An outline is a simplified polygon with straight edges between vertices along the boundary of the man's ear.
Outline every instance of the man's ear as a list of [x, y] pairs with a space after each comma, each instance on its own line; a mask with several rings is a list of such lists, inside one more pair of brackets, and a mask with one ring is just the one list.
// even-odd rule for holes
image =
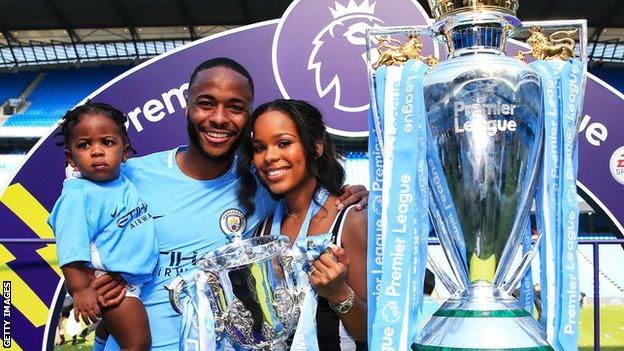
[[67, 149], [64, 150], [64, 151], [66, 158], [67, 161], [70, 166], [75, 168], [76, 166], [75, 162], [74, 161], [70, 151]]
[[323, 155], [324, 149], [323, 143], [322, 140], [318, 140], [314, 142], [315, 146], [316, 156], [319, 157]]

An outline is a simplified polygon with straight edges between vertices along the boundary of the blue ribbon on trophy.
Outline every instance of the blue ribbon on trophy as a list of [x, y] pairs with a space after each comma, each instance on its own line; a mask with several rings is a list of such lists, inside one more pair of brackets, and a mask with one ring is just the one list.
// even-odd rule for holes
[[[373, 334], [372, 329], [379, 293], [379, 288], [381, 279], [382, 245], [382, 229], [381, 225], [383, 172], [383, 157], [381, 141], [382, 136], [377, 133], [383, 133], [383, 121], [374, 117], [373, 108], [383, 111], [383, 95], [385, 91], [381, 87], [385, 86], [386, 66], [377, 69], [374, 83], [377, 87], [375, 90], [377, 94], [369, 111], [369, 128], [370, 132], [368, 141], [369, 159], [370, 190], [368, 208], [368, 233], [374, 233], [374, 240], [369, 239], [367, 242], [367, 307], [368, 311], [367, 322], [368, 328], [367, 333], [369, 346]], [[379, 123], [376, 128], [375, 123]]]
[[[571, 46], [548, 47], [549, 39], [540, 28], [532, 27], [529, 42], [540, 44], [530, 52], [540, 60], [528, 65], [504, 55], [506, 34], [515, 35], [521, 24], [515, 17], [517, 1], [493, 1], [484, 9], [478, 1], [446, 2], [431, 0], [436, 22], [430, 31], [447, 40], [450, 59], [436, 66], [433, 60], [420, 56], [421, 45], [414, 33], [423, 35], [422, 27], [380, 28], [367, 32], [368, 60], [371, 64], [372, 38], [376, 38], [379, 60], [369, 66], [371, 95], [370, 140], [371, 210], [369, 214], [369, 252], [369, 342], [371, 349], [404, 350], [411, 346], [413, 350], [475, 349], [575, 350], [578, 336], [578, 278], [576, 256], [578, 209], [576, 190], [576, 127], [582, 101], [584, 62], [572, 58], [574, 41], [569, 37], [561, 41]], [[429, 221], [426, 216], [427, 205], [439, 239], [449, 263], [451, 274], [439, 277], [452, 295], [420, 330], [414, 328], [421, 300]], [[546, 242], [542, 247], [542, 277], [549, 276], [548, 283], [542, 279], [543, 319], [548, 336], [532, 316], [534, 296], [530, 265], [543, 235]], [[529, 213], [535, 197], [539, 235], [533, 248]], [[407, 116], [423, 122], [424, 127], [415, 133], [404, 133], [414, 126]], [[415, 220], [412, 236], [395, 229]], [[520, 251], [523, 256], [517, 269], [511, 270], [515, 257]], [[512, 299], [510, 294], [519, 286], [521, 303]], [[413, 215], [401, 213], [401, 206], [414, 209]], [[408, 38], [404, 43], [389, 36], [403, 35]], [[562, 34], [570, 36], [575, 31], [559, 31], [549, 37]], [[439, 264], [429, 259], [434, 271], [441, 271]], [[410, 257], [401, 245], [414, 248]], [[575, 21], [586, 33], [586, 23]], [[421, 63], [421, 59], [428, 59], [431, 69]], [[422, 101], [422, 106], [411, 106], [412, 101]], [[406, 264], [411, 265], [411, 273], [404, 272]], [[478, 333], [488, 333], [491, 337], [483, 338]], [[410, 193], [409, 201], [400, 196]], [[381, 259], [381, 275], [377, 270]]]
[[[207, 276], [202, 270], [190, 270], [181, 277], [186, 281], [194, 281], [194, 284], [186, 284], [183, 290], [187, 297], [182, 301], [182, 324], [180, 332], [180, 350], [217, 350], [217, 336], [215, 330], [213, 312], [209, 301], [204, 292], [207, 288]], [[221, 338], [219, 342], [224, 342]]]
[[[411, 287], [411, 307], [407, 308], [411, 310], [410, 323], [416, 323], [421, 312], [423, 301], [423, 284], [428, 245], [428, 238], [430, 230], [428, 211], [429, 206], [428, 185], [428, 166], [426, 161], [427, 129], [426, 111], [422, 94], [422, 80], [429, 67], [415, 60], [412, 66], [407, 65], [411, 70], [407, 76], [407, 80], [402, 85], [400, 102], [402, 111], [401, 117], [405, 120], [403, 138], [415, 140], [417, 147], [413, 149], [413, 142], [403, 146], [407, 149], [409, 144], [410, 153], [414, 155], [412, 166], [416, 165], [416, 172], [413, 176], [415, 187], [413, 211], [414, 211], [413, 233], [414, 237], [413, 250], [412, 275], [410, 279]], [[408, 340], [415, 338], [418, 331], [413, 328], [408, 328]], [[402, 145], [402, 141], [396, 145]]]
[[578, 155], [577, 144], [577, 127], [582, 103], [585, 68], [583, 62], [576, 58], [568, 61], [536, 61], [531, 64], [541, 75], [545, 91], [544, 100], [546, 134], [544, 152], [544, 168], [536, 202], [537, 208], [538, 229], [545, 235], [545, 243], [541, 250], [541, 277], [543, 310], [542, 314], [550, 344], [560, 350], [577, 350], [578, 337], [579, 304], [577, 248], [578, 228], [578, 204], [576, 188], [576, 182]]
[[[327, 248], [331, 241], [331, 233], [309, 237], [307, 236], [310, 223], [312, 219], [322, 207], [329, 197], [329, 193], [325, 188], [321, 187], [316, 190], [295, 242], [292, 249], [290, 250], [293, 257], [293, 265], [297, 274], [297, 288], [299, 292], [305, 294], [303, 303], [300, 306], [301, 311], [290, 350], [309, 350], [314, 351], [319, 349], [317, 338], [316, 327], [316, 311], [318, 303], [318, 297], [315, 291], [310, 284], [308, 274], [311, 262], [318, 258]], [[271, 234], [275, 236], [280, 235], [282, 219], [286, 211], [285, 205], [282, 201], [275, 212], [271, 229]]]
[[550, 63], [543, 61], [536, 61], [530, 64], [540, 75], [543, 89], [542, 101], [543, 99], [545, 138], [543, 152], [543, 160], [544, 168], [550, 170], [540, 174], [536, 196], [536, 217], [538, 230], [544, 237], [544, 242], [540, 247], [540, 272], [542, 311], [542, 324], [548, 335], [553, 335], [554, 325], [553, 321], [555, 300], [555, 287], [549, 283], [555, 275], [557, 238], [556, 232], [559, 225], [559, 213], [556, 199], [560, 188], [559, 179], [560, 168], [559, 157], [560, 132], [559, 127], [559, 87], [558, 80]]
[[[422, 78], [427, 69], [420, 61], [410, 60], [402, 67], [383, 67], [378, 70], [375, 83], [378, 92], [375, 104], [384, 122], [371, 120], [372, 140], [371, 150], [380, 150], [382, 146], [377, 134], [383, 134], [383, 162], [371, 162], [371, 176], [374, 201], [369, 212], [369, 223], [381, 223], [381, 235], [383, 258], [381, 262], [381, 277], [375, 277], [371, 263], [378, 264], [377, 254], [381, 251], [374, 244], [369, 251], [369, 278], [380, 279], [379, 290], [369, 284], [369, 291], [377, 290], [379, 294], [376, 303], [377, 308], [369, 310], [372, 317], [370, 349], [405, 349], [417, 331], [406, 327], [410, 321], [416, 322], [422, 301], [423, 278], [429, 228], [428, 213], [428, 174], [426, 158], [426, 123], [422, 92]], [[378, 191], [380, 183], [382, 190], [380, 212]], [[411, 172], [415, 164], [418, 172]]]

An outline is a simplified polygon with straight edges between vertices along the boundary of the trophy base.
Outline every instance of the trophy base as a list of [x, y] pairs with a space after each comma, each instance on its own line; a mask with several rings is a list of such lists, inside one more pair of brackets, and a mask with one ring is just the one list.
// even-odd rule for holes
[[417, 340], [412, 345], [412, 351], [451, 351], [476, 350], [483, 351], [506, 350], [529, 351], [549, 351], [554, 350], [545, 339], [545, 335], [539, 324], [527, 310], [523, 309], [515, 299], [511, 297], [493, 296], [491, 287], [476, 287], [473, 291], [452, 297], [443, 304], [435, 313], [419, 333]]

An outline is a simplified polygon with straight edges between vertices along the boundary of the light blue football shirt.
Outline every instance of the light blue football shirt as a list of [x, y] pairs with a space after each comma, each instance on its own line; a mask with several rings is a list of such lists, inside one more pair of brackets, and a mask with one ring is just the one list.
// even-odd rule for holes
[[[121, 170], [138, 189], [143, 199], [150, 204], [150, 210], [154, 218], [156, 236], [159, 248], [159, 261], [152, 280], [143, 286], [141, 298], [147, 310], [151, 332], [153, 350], [178, 350], [181, 318], [172, 308], [169, 301], [168, 292], [164, 287], [177, 275], [194, 267], [194, 263], [206, 253], [226, 244], [226, 235], [234, 232], [248, 234], [267, 216], [274, 212], [276, 204], [265, 189], [259, 184], [254, 201], [256, 209], [252, 216], [246, 217], [236, 197], [238, 182], [235, 163], [225, 174], [215, 179], [207, 180], [197, 180], [189, 177], [182, 172], [176, 163], [175, 155], [187, 147], [179, 147], [174, 149], [130, 159]], [[108, 342], [106, 350], [115, 350], [115, 346]]]
[[48, 221], [56, 237], [59, 267], [72, 262], [82, 261], [87, 262], [90, 267], [101, 270], [121, 273], [125, 280], [132, 284], [141, 284], [151, 279], [153, 271], [158, 259], [158, 248], [156, 244], [152, 217], [147, 203], [139, 199], [139, 194], [133, 184], [121, 174], [117, 179], [105, 182], [98, 182], [85, 179], [66, 179], [63, 184], [63, 190], [52, 211]]

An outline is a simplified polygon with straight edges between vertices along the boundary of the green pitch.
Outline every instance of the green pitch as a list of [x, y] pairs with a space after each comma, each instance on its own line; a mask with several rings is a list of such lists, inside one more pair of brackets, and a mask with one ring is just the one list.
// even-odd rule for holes
[[[600, 341], [601, 350], [613, 351], [618, 350], [624, 350], [624, 305], [605, 305], [600, 308], [601, 329], [600, 332], [601, 336]], [[587, 306], [581, 309], [579, 330], [580, 328], [579, 350], [593, 350], [593, 340], [594, 336], [593, 331], [593, 313], [594, 311], [593, 306]]]

